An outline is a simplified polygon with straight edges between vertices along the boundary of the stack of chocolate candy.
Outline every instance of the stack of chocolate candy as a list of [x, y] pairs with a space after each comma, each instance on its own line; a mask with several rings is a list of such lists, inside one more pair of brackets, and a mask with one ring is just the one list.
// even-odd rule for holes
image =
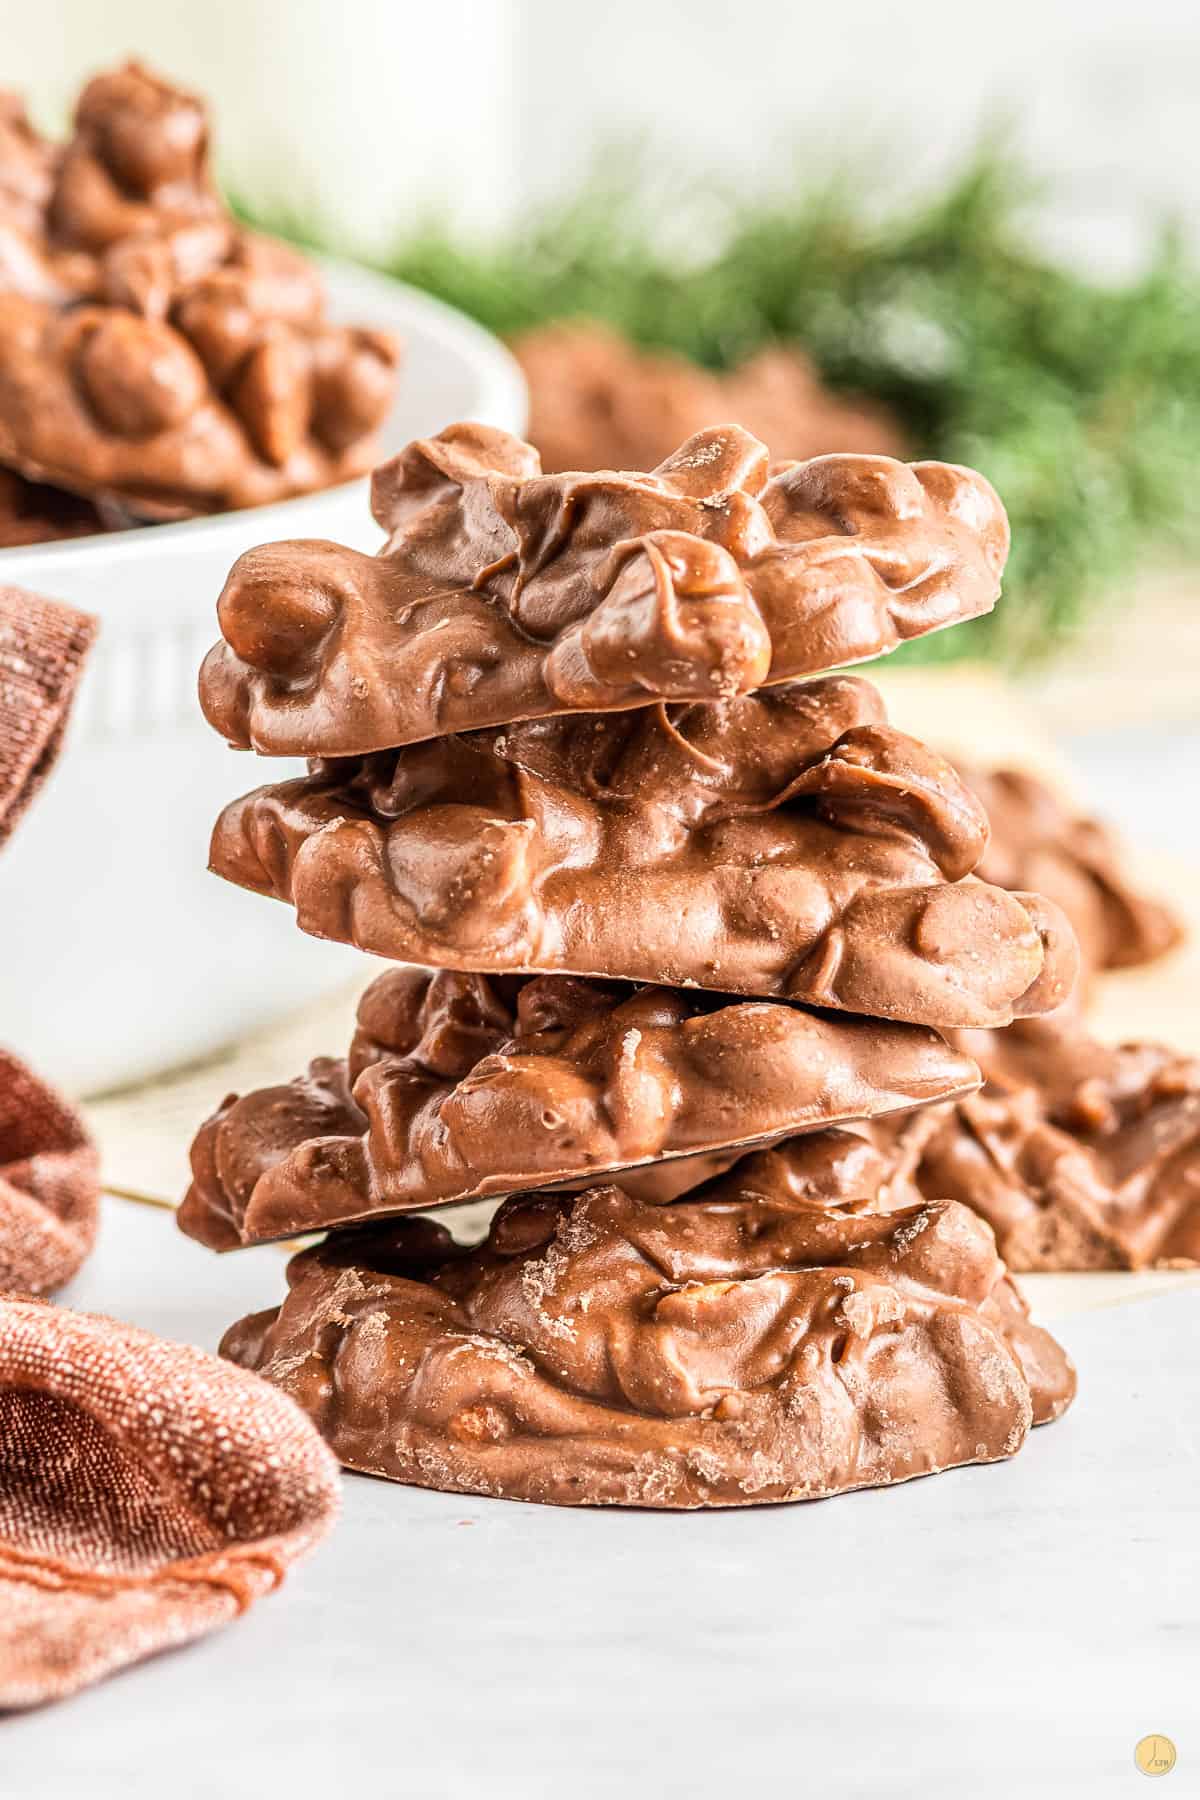
[[[1059, 1346], [1030, 1322], [985, 1222], [967, 1206], [914, 1193], [911, 1121], [975, 1090], [979, 1068], [944, 1032], [993, 1029], [1059, 1006], [1076, 975], [1075, 938], [1055, 904], [977, 878], [988, 835], [984, 810], [946, 760], [888, 726], [878, 693], [840, 668], [993, 605], [1008, 544], [1004, 512], [986, 481], [964, 469], [847, 454], [770, 467], [764, 446], [735, 426], [701, 432], [652, 473], [544, 474], [526, 444], [466, 424], [412, 445], [374, 477], [373, 511], [389, 537], [377, 558], [312, 541], [268, 546], [240, 559], [218, 605], [223, 639], [205, 662], [200, 689], [208, 719], [236, 747], [311, 758], [309, 776], [264, 787], [227, 807], [213, 834], [213, 867], [230, 881], [293, 904], [301, 928], [401, 963], [366, 990], [348, 1057], [317, 1061], [293, 1084], [229, 1100], [198, 1134], [182, 1227], [217, 1250], [323, 1230], [325, 1241], [293, 1258], [284, 1305], [235, 1325], [222, 1348], [293, 1394], [348, 1466], [427, 1486], [543, 1501], [688, 1507], [812, 1497], [1008, 1456], [1071, 1400], [1074, 1374]], [[503, 1196], [482, 1244], [456, 1243], [436, 1210]]]
[[240, 227], [222, 203], [209, 171], [207, 110], [199, 99], [132, 63], [88, 81], [79, 99], [69, 141], [53, 145], [34, 131], [17, 96], [0, 92], [0, 544], [21, 543], [277, 500], [363, 474], [379, 454], [373, 435], [390, 407], [398, 350], [387, 334], [333, 324], [326, 315], [320, 276], [296, 251]]

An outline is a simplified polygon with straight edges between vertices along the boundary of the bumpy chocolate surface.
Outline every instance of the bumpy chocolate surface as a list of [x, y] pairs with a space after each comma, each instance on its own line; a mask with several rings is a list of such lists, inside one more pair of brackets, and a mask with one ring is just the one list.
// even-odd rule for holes
[[731, 1199], [762, 1200], [775, 1205], [824, 1211], [833, 1208], [878, 1212], [917, 1207], [926, 1197], [915, 1184], [915, 1172], [929, 1139], [942, 1125], [946, 1108], [930, 1105], [921, 1109], [808, 1133], [748, 1153], [712, 1176], [703, 1173], [691, 1189], [677, 1188], [677, 1194], [712, 1203]]
[[577, 1186], [642, 1163], [669, 1170], [670, 1160], [952, 1097], [977, 1085], [975, 1064], [926, 1028], [816, 1015], [779, 1002], [730, 1003], [692, 991], [625, 987], [565, 977], [499, 978], [404, 969], [386, 973], [368, 989], [359, 1006], [359, 1027], [348, 1061], [319, 1061], [299, 1080], [228, 1101], [201, 1129], [192, 1152], [194, 1180], [177, 1218], [185, 1231], [218, 1249], [306, 1232], [375, 1216], [566, 1182]]
[[1029, 1022], [995, 1033], [963, 1033], [962, 1043], [976, 1055], [988, 1078], [984, 1089], [950, 1108], [921, 1154], [915, 1177], [923, 1194], [966, 1201], [990, 1221], [1005, 1260], [1016, 1270], [1135, 1269], [1153, 1265], [1189, 1266], [1200, 1262], [1200, 1062], [1152, 1044], [1108, 1046], [1096, 1042], [1073, 1015]]
[[192, 231], [206, 242], [232, 228], [210, 173], [208, 112], [200, 97], [169, 82], [132, 60], [121, 67], [93, 77], [84, 87], [76, 104], [72, 137], [55, 156], [55, 174], [43, 226], [51, 243], [99, 255], [122, 241]]
[[653, 708], [580, 720], [562, 718], [438, 740], [385, 756], [319, 765], [310, 777], [261, 789], [226, 808], [212, 838], [212, 867], [231, 881], [294, 903], [301, 928], [401, 961], [495, 972], [565, 972], [789, 998], [820, 1006], [941, 1026], [996, 1024], [1059, 1005], [1075, 979], [1076, 952], [1069, 928], [1056, 907], [970, 878], [987, 836], [983, 812], [945, 761], [886, 725], [878, 691], [844, 675], [715, 704]]
[[1046, 784], [1027, 772], [1002, 768], [986, 770], [955, 760], [959, 772], [985, 809], [991, 826], [990, 839], [976, 871], [982, 879], [1010, 889], [1033, 890], [1056, 902], [1071, 922], [1078, 937], [1084, 974], [1153, 961], [1179, 942], [1183, 928], [1167, 906], [1140, 891], [1127, 874], [1126, 860], [1113, 834], [1100, 821], [1073, 813]]
[[996, 1254], [991, 1232], [969, 1209], [950, 1203], [883, 1215], [732, 1199], [653, 1207], [609, 1185], [574, 1196], [525, 1197], [503, 1203], [484, 1246], [456, 1255], [441, 1228], [423, 1220], [339, 1235], [292, 1261], [284, 1306], [233, 1326], [221, 1351], [280, 1385], [311, 1415], [344, 1465], [417, 1485], [543, 1502], [684, 1508], [813, 1498], [1015, 1454], [1033, 1423], [1055, 1418], [1072, 1399], [1075, 1373], [1055, 1341], [1032, 1325]]
[[971, 1206], [992, 1226], [1005, 1263], [1018, 1272], [1113, 1270], [1200, 1264], [1200, 1062], [1153, 1044], [1102, 1045], [1089, 1035], [1073, 1009], [1048, 1019], [1019, 1022], [1000, 1031], [957, 1033], [958, 1044], [977, 1058], [986, 1076], [984, 1088], [957, 1102], [795, 1138], [739, 1158], [724, 1175], [684, 1161], [675, 1166], [672, 1194], [714, 1201], [733, 1191], [817, 1207], [851, 1204], [883, 1212], [924, 1200], [955, 1200]]
[[877, 655], [907, 639], [989, 610], [996, 598], [1009, 539], [1004, 509], [982, 476], [949, 465], [840, 454], [769, 468], [765, 446], [736, 425], [701, 432], [650, 473], [541, 474], [536, 452], [515, 438], [479, 425], [458, 425], [409, 447], [374, 476], [374, 514], [391, 536], [378, 557], [313, 540], [258, 547], [235, 563], [217, 609], [224, 638], [203, 665], [200, 697], [209, 720], [231, 743], [269, 754], [357, 756], [451, 732], [575, 711], [602, 712], [646, 705], [656, 699], [710, 701]]
[[74, 135], [61, 151], [40, 141], [10, 96], [0, 104], [0, 457], [27, 477], [93, 497], [118, 499], [148, 517], [173, 517], [278, 499], [362, 473], [376, 458], [372, 434], [389, 408], [397, 351], [385, 334], [336, 326], [326, 320], [319, 277], [295, 252], [241, 230], [224, 211], [208, 174], [207, 119], [202, 103], [134, 64], [90, 81], [77, 106]]
[[767, 348], [725, 374], [716, 374], [670, 352], [640, 349], [608, 327], [589, 321], [551, 323], [521, 336], [512, 347], [525, 373], [530, 395], [529, 439], [538, 450], [545, 471], [654, 468], [691, 434], [733, 419], [772, 447], [775, 456], [803, 459], [832, 452], [874, 453], [902, 457], [907, 449], [897, 422], [882, 409], [854, 396], [835, 394], [822, 385], [811, 363], [793, 348]]

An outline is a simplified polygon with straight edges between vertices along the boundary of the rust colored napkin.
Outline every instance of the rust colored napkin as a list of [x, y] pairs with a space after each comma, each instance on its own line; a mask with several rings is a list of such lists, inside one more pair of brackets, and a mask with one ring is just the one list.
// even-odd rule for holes
[[97, 631], [96, 620], [76, 609], [11, 586], [0, 586], [0, 848], [44, 781], [57, 756], [82, 666]]
[[[0, 1708], [24, 1707], [66, 1696], [125, 1664], [200, 1635], [233, 1617], [280, 1580], [288, 1564], [325, 1535], [338, 1511], [337, 1465], [307, 1418], [278, 1389], [216, 1358], [101, 1317], [66, 1311], [20, 1293], [0, 1293]], [[77, 1114], [8, 1052], [0, 1051], [0, 1288], [49, 1293], [72, 1275], [92, 1247], [98, 1216], [98, 1157]], [[0, 587], [0, 848], [51, 770], [95, 623], [72, 609], [17, 589]]]
[[338, 1465], [294, 1402], [257, 1377], [200, 1351], [167, 1342], [108, 1319], [11, 1297], [0, 1301], [0, 1708], [25, 1707], [68, 1695], [122, 1666], [196, 1637], [234, 1617], [281, 1580], [288, 1565], [326, 1535], [338, 1510]]
[[97, 1154], [77, 1113], [8, 1052], [0, 1048], [0, 1290], [14, 1289], [44, 1296], [63, 1285], [75, 1273], [93, 1247], [99, 1221], [99, 1166]]
[[[0, 1287], [46, 1294], [70, 1279], [93, 1246], [98, 1221], [99, 1175], [96, 1153], [77, 1114], [8, 1052], [0, 1049]], [[95, 620], [73, 608], [17, 588], [0, 586], [0, 849], [48, 775], [58, 753], [82, 668], [96, 632]]]

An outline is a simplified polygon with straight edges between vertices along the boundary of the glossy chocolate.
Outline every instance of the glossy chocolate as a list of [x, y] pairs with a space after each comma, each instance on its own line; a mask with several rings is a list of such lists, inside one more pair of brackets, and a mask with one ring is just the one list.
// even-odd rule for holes
[[231, 743], [269, 754], [341, 756], [386, 750], [452, 732], [571, 712], [617, 711], [663, 699], [712, 701], [877, 655], [908, 639], [990, 610], [997, 596], [1009, 540], [1005, 513], [988, 482], [972, 471], [935, 462], [906, 465], [881, 456], [832, 455], [770, 468], [766, 446], [736, 425], [700, 432], [651, 472], [543, 474], [533, 448], [499, 431], [464, 423], [412, 444], [374, 476], [374, 513], [390, 539], [375, 558], [319, 540], [256, 547], [236, 563], [218, 605], [223, 639], [205, 662], [199, 690], [207, 718]]
[[959, 773], [983, 806], [990, 822], [990, 839], [976, 871], [981, 878], [1005, 888], [1036, 891], [1056, 903], [1069, 918], [1078, 938], [1085, 977], [1108, 968], [1133, 966], [1157, 959], [1181, 941], [1182, 926], [1166, 905], [1141, 891], [1130, 875], [1128, 861], [1113, 833], [1099, 820], [1074, 812], [1046, 783], [1028, 772], [1006, 768], [983, 769], [954, 759]]
[[[730, 1002], [692, 990], [638, 989], [562, 976], [501, 978], [400, 969], [383, 975], [364, 994], [349, 1062], [321, 1060], [295, 1082], [230, 1100], [201, 1128], [192, 1152], [194, 1181], [177, 1217], [183, 1230], [218, 1249], [317, 1230], [357, 1220], [548, 1185], [587, 1185], [604, 1175], [645, 1164], [653, 1187], [679, 1158], [728, 1152], [761, 1140], [957, 1096], [978, 1084], [976, 1065], [927, 1028], [811, 1013], [779, 1002]], [[703, 1175], [689, 1163], [681, 1184]]]
[[224, 209], [208, 172], [208, 118], [201, 102], [133, 63], [88, 83], [76, 109], [74, 134], [62, 150], [40, 140], [11, 96], [0, 97], [0, 460], [26, 476], [97, 500], [120, 502], [145, 518], [170, 518], [275, 500], [364, 473], [378, 454], [372, 435], [390, 406], [398, 351], [386, 334], [334, 325], [325, 317], [320, 277], [296, 252], [241, 229]]
[[971, 878], [988, 832], [983, 812], [945, 761], [886, 725], [880, 695], [864, 680], [843, 676], [708, 705], [662, 706], [616, 715], [543, 721], [445, 739], [370, 759], [319, 765], [310, 777], [261, 789], [225, 809], [213, 834], [212, 867], [230, 881], [293, 902], [301, 928], [400, 961], [490, 972], [566, 972], [796, 999], [814, 1005], [941, 1026], [998, 1024], [1060, 1004], [1074, 983], [1077, 951], [1059, 910], [1033, 895], [1014, 895]]
[[982, 1089], [952, 1104], [793, 1139], [735, 1161], [726, 1176], [677, 1164], [672, 1195], [719, 1199], [728, 1183], [766, 1198], [844, 1204], [853, 1195], [866, 1209], [887, 1210], [919, 1200], [957, 1200], [974, 1208], [994, 1229], [1000, 1254], [1016, 1272], [1058, 1272], [1200, 1266], [1200, 1062], [1154, 1044], [1107, 1046], [1090, 1037], [1078, 1016], [1068, 1012], [990, 1032], [957, 1033], [957, 1043], [977, 1058], [987, 1078]]
[[369, 1233], [343, 1233], [292, 1261], [284, 1306], [242, 1321], [224, 1337], [222, 1352], [278, 1384], [310, 1414], [344, 1465], [418, 1485], [548, 1503], [688, 1508], [813, 1498], [1014, 1455], [1033, 1423], [1058, 1417], [1074, 1395], [1074, 1371], [1053, 1338], [1033, 1327], [998, 1258], [990, 1229], [964, 1206], [935, 1203], [888, 1215], [774, 1204], [755, 1198], [654, 1207], [608, 1185], [573, 1196], [518, 1198], [502, 1205], [483, 1247], [458, 1254], [432, 1221], [398, 1221]]

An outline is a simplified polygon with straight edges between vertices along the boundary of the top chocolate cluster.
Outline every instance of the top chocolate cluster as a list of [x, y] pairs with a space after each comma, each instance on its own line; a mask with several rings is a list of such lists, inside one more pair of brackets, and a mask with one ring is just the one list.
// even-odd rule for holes
[[89, 81], [78, 100], [71, 139], [61, 147], [39, 137], [14, 95], [0, 95], [0, 462], [29, 478], [123, 505], [142, 517], [170, 517], [261, 503], [342, 480], [369, 468], [379, 452], [372, 436], [391, 405], [398, 351], [386, 333], [331, 324], [317, 272], [293, 250], [242, 229], [225, 210], [209, 174], [207, 110], [198, 98], [133, 63]]
[[403, 962], [500, 975], [550, 973], [695, 987], [792, 1001], [943, 1028], [1000, 1024], [1059, 1005], [1077, 973], [1075, 938], [1057, 906], [973, 879], [987, 843], [987, 819], [949, 763], [888, 727], [880, 698], [865, 681], [819, 674], [987, 610], [995, 601], [1009, 536], [1003, 507], [984, 478], [964, 468], [845, 453], [771, 465], [765, 445], [735, 424], [697, 433], [654, 471], [543, 474], [533, 449], [502, 431], [462, 423], [412, 445], [374, 474], [373, 513], [390, 535], [377, 557], [314, 540], [257, 547], [236, 563], [218, 605], [224, 638], [204, 661], [199, 690], [208, 719], [236, 746], [311, 758], [308, 779], [270, 783], [226, 808], [212, 834], [211, 867], [230, 881], [293, 904], [301, 928]]
[[971, 470], [936, 462], [901, 463], [883, 455], [836, 454], [771, 465], [765, 445], [735, 424], [698, 432], [652, 472], [543, 473], [536, 451], [518, 439], [481, 425], [461, 424], [411, 446], [375, 472], [372, 511], [389, 538], [374, 558], [327, 542], [289, 542], [255, 548], [236, 563], [218, 604], [223, 639], [204, 662], [200, 697], [209, 720], [231, 743], [271, 755], [363, 755], [454, 732], [567, 713], [618, 711], [664, 701], [718, 701], [877, 656], [906, 640], [987, 612], [996, 600], [1008, 545], [1006, 514], [988, 481]]

